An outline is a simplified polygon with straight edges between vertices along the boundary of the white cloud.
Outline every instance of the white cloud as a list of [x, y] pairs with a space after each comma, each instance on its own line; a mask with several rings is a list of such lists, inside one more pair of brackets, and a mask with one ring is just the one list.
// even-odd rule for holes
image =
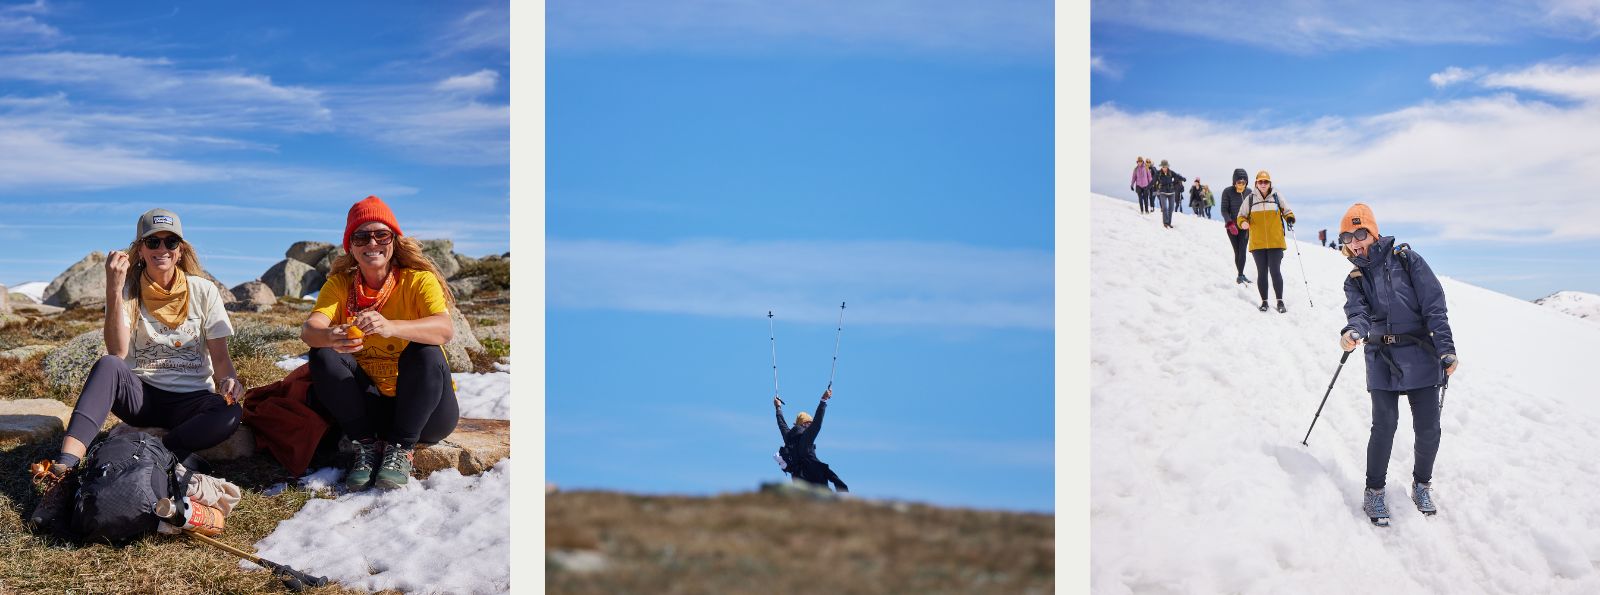
[[1473, 72], [1455, 66], [1451, 66], [1440, 72], [1429, 75], [1429, 82], [1438, 89], [1469, 80], [1477, 76], [1477, 73]]
[[1090, 17], [1096, 21], [1183, 34], [1230, 43], [1250, 45], [1283, 52], [1305, 53], [1352, 48], [1455, 43], [1493, 43], [1530, 35], [1573, 33], [1583, 38], [1600, 32], [1600, 11], [1592, 0], [1550, 0], [1520, 3], [1489, 0], [1424, 0], [1412, 2], [1373, 2], [1365, 0], [1305, 0], [1287, 3], [1270, 0], [1231, 0], [1219, 2], [1191, 2], [1184, 0], [1093, 0]]
[[39, 21], [35, 16], [48, 13], [48, 6], [41, 0], [37, 0], [33, 3], [21, 5], [0, 5], [0, 47], [50, 46], [64, 41], [68, 38], [57, 28]]
[[979, 3], [962, 0], [880, 0], [872, 2], [841, 0], [780, 0], [756, 3], [746, 0], [696, 0], [673, 2], [646, 0], [554, 0], [546, 5], [548, 44], [553, 48], [697, 49], [742, 49], [799, 42], [823, 45], [830, 48], [895, 47], [917, 51], [998, 52], [1048, 52], [1052, 46], [1053, 6], [1046, 0], [993, 0]]
[[1172, 159], [1174, 169], [1192, 178], [1201, 177], [1217, 189], [1236, 167], [1270, 170], [1284, 196], [1310, 229], [1329, 228], [1347, 205], [1359, 199], [1374, 205], [1380, 220], [1422, 226], [1445, 240], [1481, 240], [1515, 242], [1554, 242], [1600, 238], [1600, 202], [1582, 199], [1581, 182], [1600, 169], [1600, 136], [1578, 132], [1593, 129], [1600, 120], [1600, 101], [1600, 70], [1532, 68], [1512, 73], [1484, 75], [1481, 84], [1497, 88], [1537, 90], [1588, 99], [1571, 105], [1558, 105], [1516, 97], [1512, 92], [1441, 102], [1427, 102], [1372, 116], [1286, 123], [1210, 119], [1157, 112], [1134, 113], [1106, 103], [1091, 109], [1092, 191], [1125, 197], [1135, 155]]
[[488, 69], [484, 69], [471, 74], [451, 77], [444, 80], [435, 85], [435, 89], [445, 92], [466, 94], [470, 96], [478, 96], [494, 91], [499, 79], [499, 72]]
[[453, 53], [481, 49], [506, 51], [510, 48], [509, 1], [491, 1], [482, 8], [470, 11], [450, 24], [442, 35], [441, 44], [447, 52]]
[[660, 244], [615, 241], [550, 239], [545, 243], [550, 307], [611, 309], [721, 317], [759, 317], [770, 309], [789, 321], [834, 322], [839, 299], [848, 300], [850, 321], [859, 324], [902, 324], [947, 327], [1050, 329], [1053, 324], [1053, 269], [1051, 252], [1044, 250], [989, 248], [947, 243], [869, 241], [788, 241], [742, 242], [723, 240], [694, 240]]
[[0, 188], [15, 189], [46, 186], [97, 189], [146, 184], [198, 181], [219, 179], [223, 174], [213, 168], [184, 161], [154, 157], [125, 148], [74, 143], [58, 134], [38, 130], [10, 129], [0, 126], [0, 153], [7, 156], [0, 160]]
[[1100, 55], [1091, 55], [1090, 66], [1091, 72], [1099, 73], [1112, 78], [1121, 78], [1122, 73], [1120, 69], [1111, 65]]

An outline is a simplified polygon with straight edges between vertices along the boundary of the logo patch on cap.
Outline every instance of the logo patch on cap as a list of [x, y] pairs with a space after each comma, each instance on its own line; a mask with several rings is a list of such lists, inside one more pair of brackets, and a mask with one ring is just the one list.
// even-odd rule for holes
[[169, 225], [173, 223], [173, 219], [169, 216], [163, 215], [157, 215], [152, 217], [152, 222], [155, 224], [167, 224]]
[[1352, 225], [1361, 225], [1362, 223], [1361, 218], [1359, 217], [1352, 217], [1351, 222]]

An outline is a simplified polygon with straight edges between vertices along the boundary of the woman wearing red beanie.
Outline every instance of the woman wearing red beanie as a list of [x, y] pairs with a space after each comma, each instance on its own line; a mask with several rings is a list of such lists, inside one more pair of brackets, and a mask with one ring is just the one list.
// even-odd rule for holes
[[330, 413], [345, 436], [354, 442], [356, 456], [343, 481], [350, 491], [365, 489], [370, 482], [387, 490], [407, 484], [412, 470], [412, 454], [416, 443], [435, 443], [451, 434], [458, 420], [458, 405], [442, 346], [454, 337], [450, 309], [455, 304], [440, 274], [417, 240], [404, 236], [392, 211], [377, 196], [369, 196], [350, 207], [343, 242], [346, 254], [337, 258], [300, 336], [311, 349], [312, 399]]

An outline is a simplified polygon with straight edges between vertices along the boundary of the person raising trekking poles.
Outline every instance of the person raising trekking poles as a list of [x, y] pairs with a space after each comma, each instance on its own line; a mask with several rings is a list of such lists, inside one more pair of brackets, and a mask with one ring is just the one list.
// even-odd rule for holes
[[1141, 213], [1151, 212], [1152, 199], [1150, 192], [1151, 172], [1143, 157], [1137, 157], [1135, 166], [1130, 184], [1130, 189], [1136, 192]]
[[815, 452], [815, 440], [820, 431], [827, 403], [831, 396], [831, 388], [825, 390], [817, 407], [817, 413], [814, 419], [804, 411], [796, 415], [794, 427], [790, 428], [784, 418], [781, 399], [774, 398], [778, 428], [784, 441], [784, 448], [788, 455], [785, 461], [788, 470], [796, 481], [804, 481], [826, 487], [830, 481], [839, 493], [848, 492], [848, 487], [830, 467], [818, 459]]
[[406, 485], [413, 470], [413, 450], [417, 443], [436, 443], [452, 433], [459, 419], [456, 393], [442, 346], [452, 340], [454, 327], [449, 309], [455, 305], [440, 273], [416, 239], [404, 235], [391, 209], [375, 195], [355, 203], [348, 211], [343, 243], [347, 253], [336, 258], [311, 314], [301, 328], [301, 338], [310, 348], [311, 400], [330, 413], [343, 434], [354, 443], [355, 457], [343, 480], [350, 491], [364, 490], [370, 483], [385, 490]]
[[1395, 245], [1395, 237], [1380, 237], [1373, 213], [1367, 205], [1358, 202], [1347, 211], [1340, 223], [1342, 252], [1355, 266], [1344, 281], [1346, 325], [1340, 332], [1339, 345], [1346, 353], [1363, 344], [1372, 409], [1372, 425], [1368, 444], [1363, 510], [1374, 524], [1387, 527], [1389, 515], [1385, 499], [1385, 481], [1398, 418], [1398, 400], [1401, 393], [1408, 396], [1415, 438], [1415, 462], [1410, 496], [1420, 512], [1429, 515], [1437, 513], [1430, 483], [1442, 433], [1440, 425], [1440, 388], [1458, 368], [1443, 287], [1425, 260], [1405, 244]]
[[1277, 299], [1276, 310], [1281, 313], [1286, 312], [1283, 296], [1281, 265], [1286, 248], [1285, 229], [1293, 227], [1295, 220], [1293, 212], [1273, 187], [1269, 173], [1263, 170], [1257, 173], [1255, 195], [1244, 197], [1235, 221], [1240, 230], [1250, 231], [1249, 248], [1257, 268], [1258, 290], [1261, 298], [1260, 311], [1268, 311], [1268, 284], [1272, 285]]
[[76, 402], [57, 456], [29, 467], [41, 498], [26, 523], [34, 531], [58, 532], [71, 512], [71, 495], [77, 488], [76, 468], [111, 412], [131, 426], [167, 429], [161, 443], [179, 458], [216, 445], [230, 437], [241, 423], [242, 409], [237, 400], [245, 393], [228, 353], [226, 338], [234, 332], [217, 286], [205, 277], [194, 247], [186, 239], [178, 215], [166, 209], [152, 209], [138, 218], [135, 238], [125, 251], [110, 250], [105, 263], [106, 300], [103, 338], [108, 353], [93, 365]]

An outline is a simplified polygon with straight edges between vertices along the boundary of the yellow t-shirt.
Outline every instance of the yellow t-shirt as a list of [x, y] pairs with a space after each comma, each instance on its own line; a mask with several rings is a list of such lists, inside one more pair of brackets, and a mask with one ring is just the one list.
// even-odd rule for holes
[[[440, 313], [448, 313], [448, 306], [442, 285], [431, 272], [403, 268], [397, 270], [396, 286], [388, 301], [378, 312], [389, 320], [414, 320]], [[353, 354], [358, 364], [385, 396], [394, 396], [398, 374], [398, 359], [410, 342], [403, 339], [368, 335], [363, 338], [363, 348]], [[342, 272], [331, 275], [322, 288], [313, 311], [325, 314], [334, 325], [347, 324], [344, 305], [351, 287], [351, 273]]]

